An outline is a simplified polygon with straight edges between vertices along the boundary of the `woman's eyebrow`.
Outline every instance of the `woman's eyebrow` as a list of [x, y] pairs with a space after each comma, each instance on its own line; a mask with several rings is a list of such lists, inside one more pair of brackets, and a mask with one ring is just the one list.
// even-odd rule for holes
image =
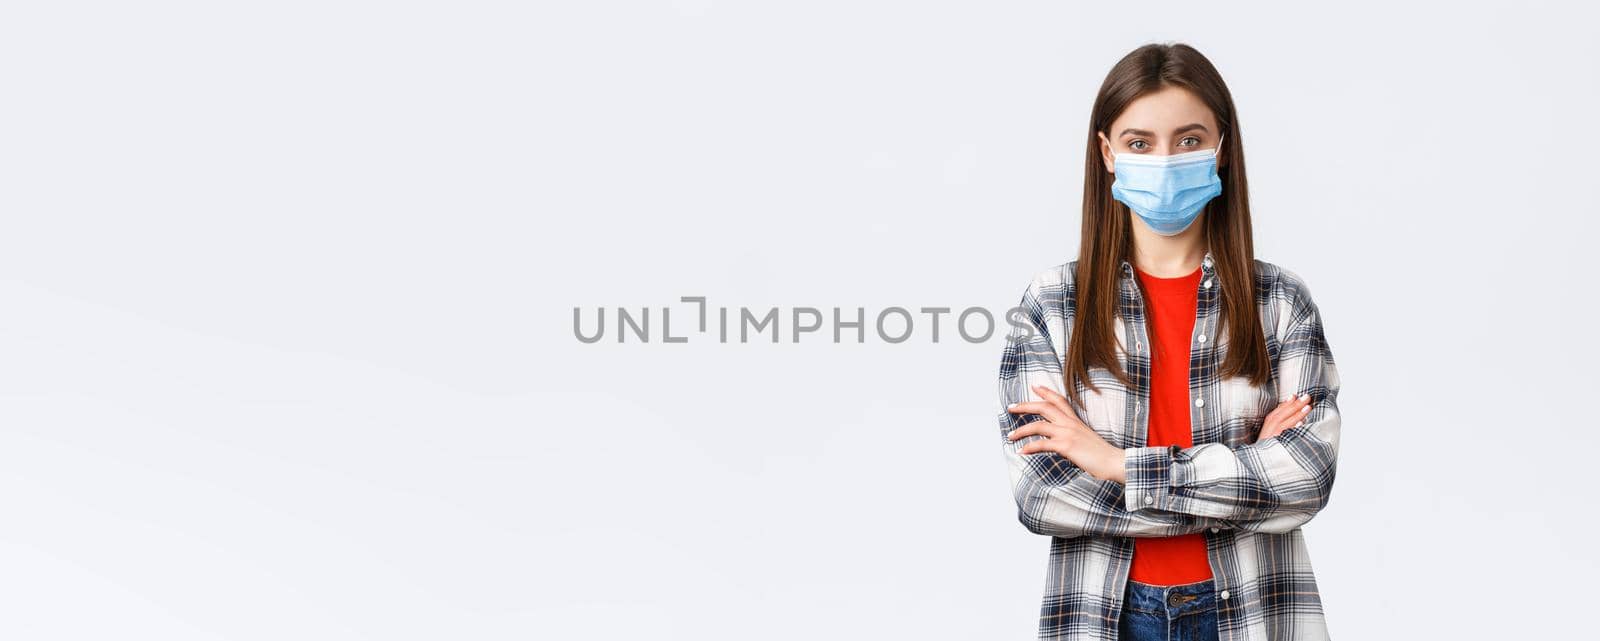
[[[1192, 130], [1209, 131], [1205, 126], [1199, 123], [1190, 123], [1174, 130], [1174, 134], [1181, 133]], [[1150, 136], [1155, 135], [1151, 131], [1139, 129], [1127, 128], [1122, 131], [1119, 136], [1128, 134]]]

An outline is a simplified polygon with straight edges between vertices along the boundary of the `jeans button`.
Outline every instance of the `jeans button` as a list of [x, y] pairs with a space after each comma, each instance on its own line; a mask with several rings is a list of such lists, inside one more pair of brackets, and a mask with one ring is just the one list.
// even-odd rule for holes
[[1181, 595], [1177, 594], [1170, 594], [1168, 600], [1168, 606], [1175, 607], [1181, 605], [1182, 602]]

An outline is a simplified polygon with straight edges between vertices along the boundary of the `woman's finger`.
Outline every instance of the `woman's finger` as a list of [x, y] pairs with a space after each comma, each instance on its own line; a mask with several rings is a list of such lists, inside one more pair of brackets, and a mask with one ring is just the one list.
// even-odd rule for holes
[[1271, 426], [1280, 432], [1302, 419], [1309, 409], [1309, 405], [1301, 404], [1285, 412], [1270, 422]]
[[1023, 436], [1030, 436], [1034, 435], [1049, 436], [1056, 430], [1062, 427], [1047, 420], [1030, 420], [1007, 435], [1010, 440], [1017, 440]]
[[1033, 388], [1041, 397], [1055, 405], [1059, 409], [1066, 415], [1076, 419], [1076, 412], [1072, 408], [1066, 398], [1052, 389], [1041, 385], [1037, 385]]
[[1296, 408], [1285, 412], [1269, 421], [1265, 421], [1258, 442], [1279, 434], [1302, 423], [1305, 417], [1309, 413], [1310, 405], [1304, 402], [1296, 402], [1289, 406]]
[[1033, 441], [1021, 446], [1018, 450], [1020, 454], [1031, 454], [1039, 452], [1049, 451], [1047, 445], [1047, 441]]
[[1302, 397], [1295, 397], [1281, 403], [1267, 416], [1266, 421], [1271, 422], [1279, 422], [1296, 415], [1295, 413], [1300, 411], [1300, 407], [1308, 405], [1308, 400]]
[[1270, 426], [1276, 425], [1280, 420], [1286, 416], [1289, 409], [1293, 405], [1294, 401], [1284, 401], [1276, 406], [1263, 420], [1264, 424]]
[[1297, 410], [1292, 412], [1280, 422], [1280, 431], [1285, 430], [1298, 424], [1308, 415], [1311, 407], [1308, 403], [1302, 403]]
[[1295, 427], [1299, 427], [1303, 425], [1306, 417], [1309, 415], [1310, 406], [1306, 405], [1293, 416], [1285, 420], [1279, 431], [1281, 432]]
[[1067, 419], [1054, 404], [1044, 401], [1032, 401], [1013, 404], [1008, 407], [1007, 412], [1021, 414], [1039, 414], [1052, 422], [1066, 424]]
[[1040, 424], [1047, 422], [1038, 421], [1034, 421], [1023, 425], [1010, 432], [1007, 436], [1010, 441], [1015, 441], [1022, 438], [1040, 433]]
[[1257, 443], [1282, 433], [1287, 424], [1281, 420], [1276, 420], [1272, 422], [1264, 424], [1262, 429], [1257, 439]]
[[1011, 440], [1015, 441], [1025, 437], [1037, 435], [1045, 438], [1031, 441], [1022, 445], [1018, 451], [1025, 454], [1041, 451], [1051, 450], [1052, 440], [1051, 435], [1056, 428], [1053, 424], [1043, 421], [1036, 421], [1014, 431], [1010, 436]]

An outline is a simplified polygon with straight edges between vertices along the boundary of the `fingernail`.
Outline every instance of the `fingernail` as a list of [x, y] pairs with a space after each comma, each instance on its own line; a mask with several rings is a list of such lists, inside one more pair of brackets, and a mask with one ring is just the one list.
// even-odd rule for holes
[[1013, 409], [1019, 404], [1015, 403], [1011, 403], [1006, 407], [1009, 409]]
[[1302, 407], [1300, 411], [1303, 412], [1308, 412], [1310, 407], [1311, 406], [1307, 405]]
[[1304, 421], [1303, 420], [1298, 422], [1295, 425], [1295, 427], [1300, 427], [1304, 425]]
[[1306, 400], [1309, 399], [1309, 395], [1307, 392], [1306, 394], [1302, 394], [1299, 398], [1302, 400]]

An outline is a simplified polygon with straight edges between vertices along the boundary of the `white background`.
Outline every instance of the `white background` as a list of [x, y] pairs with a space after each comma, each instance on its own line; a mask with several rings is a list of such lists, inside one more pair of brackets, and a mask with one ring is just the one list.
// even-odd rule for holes
[[1087, 114], [1102, 77], [1126, 51], [1149, 41], [1187, 41], [1213, 59], [1236, 97], [1250, 173], [1257, 255], [1301, 274], [1317, 297], [1342, 380], [1342, 461], [1331, 505], [1305, 528], [1332, 633], [1342, 639], [1554, 637], [1591, 630], [1585, 607], [1596, 571], [1593, 450], [1596, 134], [1600, 89], [1593, 13], [1545, 2], [1261, 8], [1213, 3], [818, 2], [525, 3], [263, 2], [17, 3], [0, 13], [0, 638], [15, 639], [1025, 639], [1034, 635], [1048, 542], [1017, 523], [994, 425], [1000, 340], [830, 345], [826, 337], [797, 343], [580, 343], [572, 333], [572, 308], [677, 306], [680, 295], [736, 307], [1010, 307], [1036, 271], [1075, 258]]

